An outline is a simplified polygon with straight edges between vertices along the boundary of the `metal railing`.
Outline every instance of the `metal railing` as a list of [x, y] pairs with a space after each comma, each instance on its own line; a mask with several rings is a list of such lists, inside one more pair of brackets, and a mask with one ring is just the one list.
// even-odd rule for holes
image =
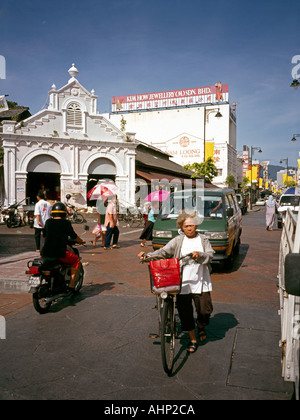
[[285, 285], [285, 260], [287, 255], [291, 253], [296, 254], [300, 254], [300, 217], [296, 218], [290, 209], [288, 209], [283, 227], [280, 244], [279, 259], [279, 269], [278, 273], [280, 302], [281, 330], [281, 335], [280, 346], [282, 349], [282, 375], [285, 381], [295, 382], [295, 398], [299, 401], [299, 360], [300, 348], [299, 344], [300, 332], [300, 297], [292, 295], [287, 293]]

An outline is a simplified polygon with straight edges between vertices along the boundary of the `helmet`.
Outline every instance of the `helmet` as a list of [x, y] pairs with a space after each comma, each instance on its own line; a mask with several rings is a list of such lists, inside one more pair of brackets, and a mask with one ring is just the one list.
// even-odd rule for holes
[[71, 197], [71, 195], [69, 194], [68, 195], [67, 193], [66, 198], [68, 201]]
[[53, 217], [54, 216], [65, 217], [67, 213], [67, 209], [65, 205], [66, 204], [64, 204], [60, 202], [56, 202], [52, 207], [51, 213]]

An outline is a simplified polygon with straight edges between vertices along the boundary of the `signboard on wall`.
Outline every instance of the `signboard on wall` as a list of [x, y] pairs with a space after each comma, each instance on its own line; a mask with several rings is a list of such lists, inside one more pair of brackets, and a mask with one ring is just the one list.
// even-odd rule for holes
[[188, 89], [167, 91], [132, 95], [118, 96], [114, 96], [112, 99], [112, 112], [124, 112], [148, 110], [155, 109], [179, 107], [207, 104], [217, 104], [229, 101], [228, 84], [222, 84], [218, 81], [215, 85], [204, 87], [200, 87]]
[[[165, 151], [171, 155], [171, 159], [177, 163], [183, 166], [187, 164], [192, 164], [196, 162], [203, 162], [204, 153], [203, 155], [204, 141], [201, 139], [186, 133], [184, 133], [168, 141], [164, 144]], [[227, 157], [226, 152], [224, 149], [224, 145], [217, 145], [213, 142], [205, 142], [205, 158], [212, 157], [217, 167], [220, 168], [225, 167], [227, 162]]]
[[203, 141], [193, 136], [184, 133], [170, 140], [165, 143], [166, 152], [172, 156], [174, 161], [182, 166], [186, 164], [191, 164], [197, 161], [202, 161], [203, 155]]

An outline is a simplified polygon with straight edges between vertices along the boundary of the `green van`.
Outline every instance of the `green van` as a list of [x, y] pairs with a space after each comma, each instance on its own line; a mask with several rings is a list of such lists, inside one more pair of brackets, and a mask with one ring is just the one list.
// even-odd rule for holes
[[242, 215], [233, 189], [210, 188], [205, 188], [203, 189], [187, 189], [171, 193], [168, 199], [162, 203], [161, 208], [153, 228], [153, 236], [152, 243], [154, 250], [162, 247], [174, 237], [182, 233], [176, 226], [176, 220], [182, 210], [195, 210], [202, 220], [197, 229], [200, 233], [205, 234], [210, 241], [215, 252], [213, 262], [219, 261], [223, 261], [226, 268], [231, 268], [233, 264], [234, 255], [239, 253], [240, 241], [242, 230]]

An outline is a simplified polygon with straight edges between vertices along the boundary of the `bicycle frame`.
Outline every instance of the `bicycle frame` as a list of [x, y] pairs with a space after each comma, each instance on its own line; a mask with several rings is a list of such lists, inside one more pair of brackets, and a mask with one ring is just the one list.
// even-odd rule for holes
[[[158, 335], [161, 339], [161, 354], [163, 367], [165, 372], [170, 376], [171, 376], [173, 368], [175, 351], [176, 327], [175, 310], [176, 312], [176, 294], [174, 293], [164, 291], [158, 294], [153, 292], [152, 285], [152, 278], [150, 269], [149, 267], [150, 278], [150, 282], [151, 292], [156, 295], [156, 308], [158, 311]], [[183, 259], [192, 255], [191, 253], [180, 258]], [[150, 258], [144, 259], [143, 263], [150, 261], [151, 256]]]

